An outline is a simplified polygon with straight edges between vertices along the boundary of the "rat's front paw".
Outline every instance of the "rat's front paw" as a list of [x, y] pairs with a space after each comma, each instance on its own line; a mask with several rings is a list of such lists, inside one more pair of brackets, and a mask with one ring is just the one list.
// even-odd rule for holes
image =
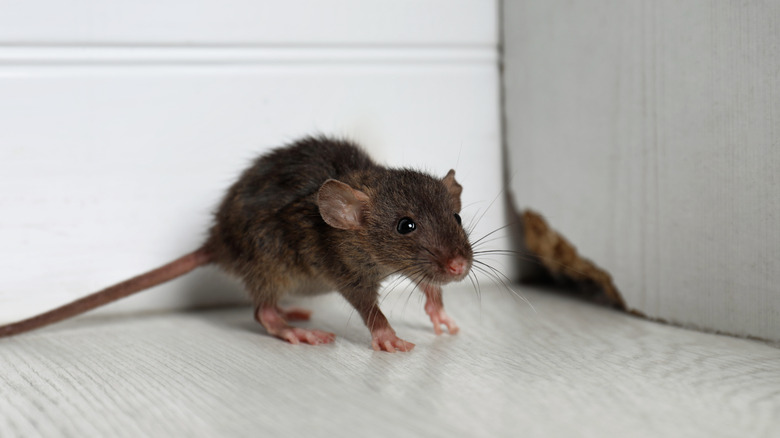
[[425, 307], [425, 311], [429, 316], [433, 324], [434, 332], [438, 335], [442, 334], [441, 326], [444, 325], [450, 334], [456, 334], [459, 330], [459, 328], [451, 317], [444, 311], [443, 307], [435, 305], [433, 301], [428, 301]]
[[403, 340], [397, 337], [394, 331], [390, 327], [376, 330], [372, 333], [372, 346], [374, 350], [392, 352], [400, 351], [405, 352], [410, 351], [414, 348], [415, 344]]

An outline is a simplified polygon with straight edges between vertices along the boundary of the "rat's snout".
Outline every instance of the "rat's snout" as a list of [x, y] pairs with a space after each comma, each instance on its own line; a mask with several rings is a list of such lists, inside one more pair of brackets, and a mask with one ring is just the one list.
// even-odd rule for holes
[[449, 260], [447, 264], [447, 270], [449, 274], [456, 277], [460, 277], [464, 275], [468, 271], [469, 263], [463, 256], [457, 256]]

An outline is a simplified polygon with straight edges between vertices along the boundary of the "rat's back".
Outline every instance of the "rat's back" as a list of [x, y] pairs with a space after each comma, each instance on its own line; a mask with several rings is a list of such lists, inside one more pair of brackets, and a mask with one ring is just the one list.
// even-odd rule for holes
[[339, 179], [350, 173], [373, 169], [378, 166], [353, 142], [322, 137], [307, 137], [287, 146], [275, 149], [257, 159], [230, 188], [219, 206], [207, 245], [215, 258], [215, 262], [240, 275], [252, 266], [269, 259], [282, 262], [298, 259], [308, 247], [314, 244], [319, 230], [327, 226], [320, 217], [316, 203], [316, 195], [322, 184], [329, 179]]

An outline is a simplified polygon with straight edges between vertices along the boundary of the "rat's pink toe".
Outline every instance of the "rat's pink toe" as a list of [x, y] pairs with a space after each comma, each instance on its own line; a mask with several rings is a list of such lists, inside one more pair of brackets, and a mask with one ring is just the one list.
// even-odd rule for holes
[[372, 334], [372, 346], [374, 350], [379, 351], [393, 352], [400, 351], [405, 352], [410, 351], [414, 348], [415, 344], [403, 340], [397, 337], [393, 330], [389, 328], [375, 330]]
[[437, 335], [441, 335], [443, 332], [441, 328], [442, 323], [437, 316], [435, 316], [431, 315], [431, 320], [433, 324], [434, 333]]
[[256, 309], [256, 318], [266, 329], [270, 334], [294, 344], [306, 343], [311, 345], [326, 344], [334, 341], [335, 334], [319, 330], [306, 329], [289, 326], [286, 321], [286, 318], [293, 319], [306, 319], [310, 316], [311, 312], [300, 309], [290, 309], [284, 311], [275, 306], [263, 306]]
[[459, 328], [451, 317], [445, 312], [443, 308], [434, 304], [433, 306], [430, 302], [426, 305], [425, 309], [429, 316], [433, 324], [435, 334], [439, 335], [443, 333], [441, 326], [444, 325], [450, 334], [458, 334]]
[[288, 331], [284, 331], [278, 335], [280, 338], [285, 340], [292, 344], [296, 345], [300, 343], [300, 341], [293, 331], [291, 330], [286, 330]]
[[278, 333], [275, 333], [276, 336], [288, 341], [292, 344], [306, 343], [312, 345], [325, 344], [333, 342], [335, 339], [335, 334], [319, 330], [314, 330], [290, 327], [286, 327]]
[[310, 330], [309, 332], [312, 337], [319, 343], [325, 344], [333, 342], [335, 339], [335, 334], [319, 330]]

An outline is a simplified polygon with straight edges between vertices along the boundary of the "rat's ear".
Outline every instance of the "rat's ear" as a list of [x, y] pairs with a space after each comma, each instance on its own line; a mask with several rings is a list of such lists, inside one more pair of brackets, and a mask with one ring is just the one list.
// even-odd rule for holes
[[335, 228], [348, 230], [352, 230], [360, 228], [364, 221], [364, 208], [369, 199], [368, 195], [361, 191], [354, 189], [349, 185], [334, 179], [329, 179], [323, 183], [318, 193], [317, 202], [321, 216], [326, 223]]
[[443, 179], [442, 181], [447, 188], [450, 195], [455, 205], [456, 213], [461, 211], [461, 202], [460, 198], [462, 191], [462, 187], [455, 179], [455, 170], [451, 169]]

